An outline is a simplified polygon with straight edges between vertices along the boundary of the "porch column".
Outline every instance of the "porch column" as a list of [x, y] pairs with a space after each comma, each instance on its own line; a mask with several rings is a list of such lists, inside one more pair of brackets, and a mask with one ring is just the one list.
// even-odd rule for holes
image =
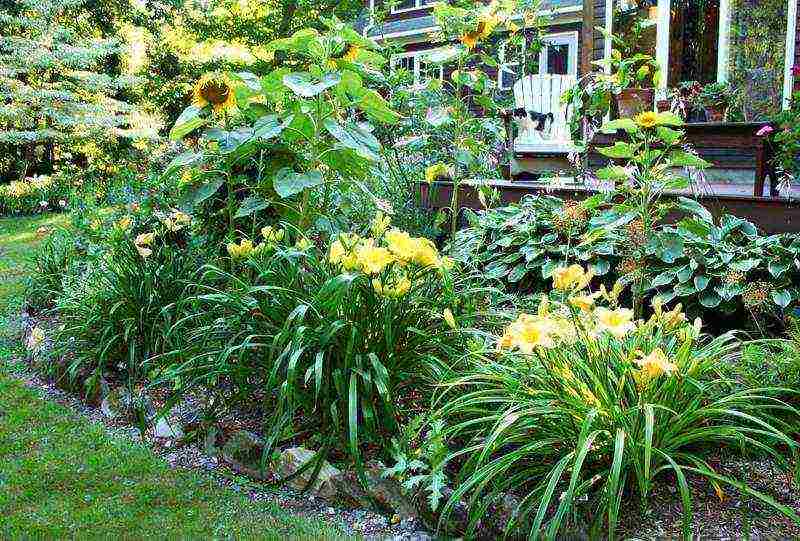
[[787, 29], [785, 55], [784, 84], [783, 93], [783, 109], [788, 108], [790, 103], [794, 84], [793, 77], [793, 69], [795, 62], [795, 56], [796, 50], [795, 46], [797, 37], [797, 18], [798, 0], [788, 0], [787, 19]]
[[612, 46], [612, 41], [610, 37], [613, 30], [613, 22], [614, 0], [606, 0], [605, 5], [605, 26], [606, 34], [604, 44], [604, 59], [607, 61], [603, 71], [607, 74], [611, 73], [610, 65], [609, 62], [611, 58]]
[[720, 0], [719, 17], [718, 61], [717, 72], [717, 78], [718, 82], [727, 82], [729, 77], [730, 57], [730, 39], [731, 17], [731, 0]]
[[657, 19], [656, 54], [656, 60], [661, 72], [661, 79], [658, 85], [656, 95], [656, 99], [665, 99], [668, 81], [669, 61], [670, 35], [671, 9], [671, 0], [658, 0]]

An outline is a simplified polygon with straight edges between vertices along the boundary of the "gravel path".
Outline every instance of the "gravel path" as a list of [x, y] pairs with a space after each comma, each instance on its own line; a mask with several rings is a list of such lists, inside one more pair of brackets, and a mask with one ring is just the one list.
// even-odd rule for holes
[[231, 471], [226, 465], [215, 457], [205, 454], [194, 444], [172, 447], [171, 440], [154, 437], [149, 429], [143, 436], [139, 428], [115, 422], [104, 415], [100, 408], [90, 406], [46, 381], [30, 369], [12, 361], [11, 365], [15, 368], [10, 374], [28, 387], [39, 391], [43, 398], [67, 407], [90, 422], [103, 425], [111, 436], [124, 439], [137, 444], [144, 444], [166, 460], [172, 468], [182, 468], [202, 471], [213, 477], [215, 481], [238, 492], [244, 492], [253, 501], [270, 501], [296, 516], [324, 519], [339, 526], [345, 534], [362, 537], [367, 540], [426, 541], [432, 539], [416, 520], [406, 520], [393, 524], [390, 518], [369, 510], [334, 508], [323, 500], [308, 494], [302, 494], [288, 487], [273, 488], [245, 479]]

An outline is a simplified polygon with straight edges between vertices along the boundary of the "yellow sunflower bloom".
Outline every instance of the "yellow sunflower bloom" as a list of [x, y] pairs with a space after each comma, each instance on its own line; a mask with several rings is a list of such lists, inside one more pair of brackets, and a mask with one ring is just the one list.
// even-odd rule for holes
[[651, 128], [657, 125], [659, 119], [657, 113], [653, 111], [646, 111], [637, 115], [634, 119], [635, 123], [641, 127], [646, 128]]
[[236, 109], [236, 103], [235, 90], [227, 77], [223, 74], [213, 72], [204, 74], [197, 82], [193, 91], [193, 105], [200, 108], [211, 107], [215, 113], [226, 113]]

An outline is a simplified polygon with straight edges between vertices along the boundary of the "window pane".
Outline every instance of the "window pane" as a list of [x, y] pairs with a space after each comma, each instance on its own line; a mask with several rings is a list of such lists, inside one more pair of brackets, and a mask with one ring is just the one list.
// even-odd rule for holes
[[557, 74], [566, 75], [570, 72], [568, 70], [569, 48], [568, 44], [561, 44], [551, 45], [553, 44], [547, 46], [546, 50], [547, 60], [547, 73], [552, 74]]
[[718, 65], [720, 0], [673, 0], [671, 7], [670, 40], [668, 79], [668, 86], [675, 86], [684, 81], [698, 81], [704, 84], [716, 82]]
[[394, 11], [413, 8], [417, 6], [416, 0], [397, 0], [394, 5], [392, 9]]
[[625, 46], [614, 45], [614, 48], [618, 48], [624, 57], [629, 57], [638, 54], [646, 54], [655, 57], [656, 53], [656, 38], [657, 34], [656, 15], [656, 0], [616, 0], [614, 4], [613, 25], [613, 32], [624, 40]]
[[426, 63], [422, 58], [418, 58], [419, 63], [420, 67], [420, 79], [419, 83], [423, 84], [434, 78], [438, 79], [442, 79], [442, 70], [441, 66], [434, 64]]
[[786, 34], [787, 30], [787, 0], [733, 0], [733, 13], [731, 22], [730, 65], [729, 80], [737, 92], [739, 103], [734, 104], [735, 112], [739, 112], [744, 120], [762, 120], [782, 107], [782, 99]]

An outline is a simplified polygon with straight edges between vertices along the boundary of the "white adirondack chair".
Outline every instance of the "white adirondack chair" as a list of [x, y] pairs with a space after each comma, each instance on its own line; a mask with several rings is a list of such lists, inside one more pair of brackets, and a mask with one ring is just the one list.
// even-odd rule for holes
[[561, 104], [560, 98], [563, 93], [577, 83], [576, 76], [562, 75], [544, 74], [546, 75], [528, 75], [517, 81], [513, 88], [515, 100], [515, 107], [544, 114], [552, 113], [554, 118], [549, 130], [542, 132], [535, 129], [533, 124], [519, 123], [519, 132], [514, 144], [514, 150], [521, 153], [566, 154], [575, 151], [576, 147], [572, 142], [566, 116], [567, 112], [566, 106]]

